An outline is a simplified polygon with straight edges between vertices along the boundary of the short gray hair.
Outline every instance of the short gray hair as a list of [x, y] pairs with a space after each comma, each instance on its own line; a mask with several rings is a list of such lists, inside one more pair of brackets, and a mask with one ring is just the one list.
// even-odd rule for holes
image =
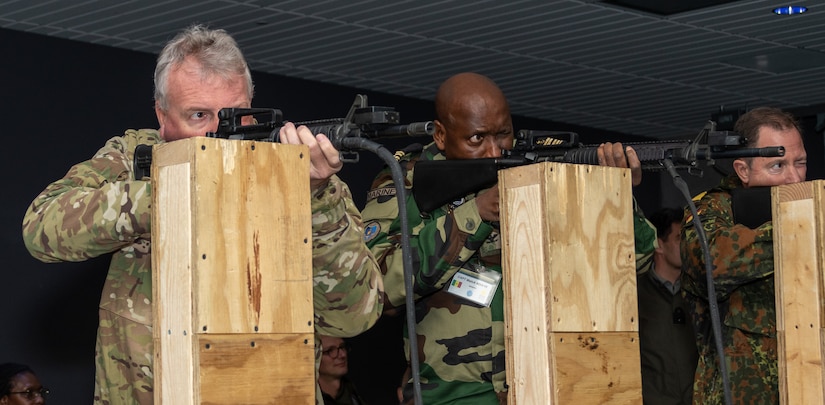
[[159, 55], [154, 75], [155, 90], [154, 97], [161, 109], [166, 110], [168, 106], [167, 97], [167, 83], [169, 71], [190, 56], [196, 59], [200, 65], [202, 75], [218, 75], [224, 78], [229, 78], [236, 75], [242, 75], [246, 80], [249, 99], [252, 99], [254, 89], [250, 72], [246, 62], [236, 42], [225, 30], [219, 29], [212, 30], [202, 25], [193, 25], [178, 34], [170, 41], [166, 45]]

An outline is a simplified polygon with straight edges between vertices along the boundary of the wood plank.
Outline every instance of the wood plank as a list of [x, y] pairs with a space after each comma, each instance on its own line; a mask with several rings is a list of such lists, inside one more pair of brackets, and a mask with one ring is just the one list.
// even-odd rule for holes
[[248, 405], [269, 404], [300, 404], [315, 405], [314, 336], [310, 334], [202, 334], [198, 336], [198, 350], [200, 358], [200, 403], [205, 405], [220, 404], [244, 404]]
[[[637, 405], [641, 403], [641, 364], [639, 358], [639, 341], [637, 332], [611, 332], [577, 333], [562, 332], [564, 333], [552, 333], [551, 340], [553, 344], [552, 350], [556, 358], [554, 377], [557, 396], [550, 404], [620, 404]], [[522, 402], [528, 404], [547, 403], [541, 401], [533, 402]]]
[[[573, 402], [592, 403], [594, 398], [619, 403], [639, 403], [641, 399], [641, 377], [638, 347], [638, 318], [631, 188], [629, 170], [557, 163], [541, 163], [499, 171], [505, 312], [505, 338], [509, 403], [535, 404], [540, 403], [564, 404]], [[564, 359], [559, 350], [565, 342], [553, 342], [553, 337], [563, 332], [596, 337], [608, 332], [627, 333], [617, 340], [605, 335], [606, 348], [617, 351], [606, 354], [629, 364], [607, 367], [607, 377], [576, 383], [566, 377], [570, 376], [569, 363], [576, 355]], [[606, 397], [588, 393], [591, 388], [596, 391], [606, 389]], [[619, 383], [615, 390], [607, 386]], [[614, 372], [626, 373], [615, 377]]]
[[[265, 142], [233, 141], [217, 144], [204, 137], [202, 146], [196, 150], [195, 169], [198, 174], [195, 207], [195, 233], [197, 237], [196, 308], [198, 329], [216, 333], [276, 333], [312, 331], [311, 248], [311, 229], [308, 150], [305, 146], [287, 145]], [[263, 290], [277, 290], [278, 294], [266, 294]]]
[[314, 403], [314, 357], [311, 244], [308, 147], [205, 138], [193, 138], [155, 146], [153, 156], [153, 299], [155, 362], [155, 402], [173, 404]]
[[[503, 284], [505, 301], [505, 342], [507, 350], [506, 365], [510, 395], [511, 403], [516, 403], [516, 397], [522, 403], [542, 403], [543, 399], [552, 398], [553, 386], [552, 371], [554, 358], [551, 354], [547, 317], [550, 307], [546, 301], [546, 277], [507, 277]], [[535, 236], [545, 234], [543, 222], [530, 217], [543, 207], [541, 186], [537, 184], [510, 187], [509, 178], [502, 183], [502, 188], [507, 187], [510, 191], [500, 196], [503, 202], [501, 206], [502, 227], [507, 229], [507, 237], [502, 236], [503, 246], [503, 256], [506, 260], [505, 268], [511, 271], [533, 272], [548, 268], [542, 238]], [[517, 305], [510, 301], [518, 301]]]
[[[155, 398], [156, 403], [192, 404], [196, 403], [192, 394], [197, 384], [195, 380], [196, 361], [193, 351], [194, 338], [193, 321], [192, 279], [187, 269], [191, 268], [192, 249], [191, 228], [189, 181], [191, 174], [189, 165], [185, 163], [154, 168], [151, 172], [156, 173], [154, 180], [153, 207], [165, 207], [161, 210], [155, 210], [152, 219], [153, 244], [152, 248], [153, 310], [154, 325], [153, 329]], [[161, 271], [161, 269], [181, 269], [181, 271]]]
[[774, 257], [775, 267], [780, 404], [798, 404], [825, 403], [825, 374], [822, 369], [823, 361], [823, 302], [823, 214], [825, 207], [822, 199], [824, 182], [820, 181], [772, 187], [773, 224], [774, 228]]
[[549, 167], [545, 192], [546, 205], [544, 209], [548, 216], [548, 262], [552, 263], [548, 269], [553, 297], [551, 301], [552, 331], [638, 331], [638, 314], [635, 271], [635, 258], [632, 207], [632, 189], [629, 169], [585, 165], [557, 164], [556, 167]]

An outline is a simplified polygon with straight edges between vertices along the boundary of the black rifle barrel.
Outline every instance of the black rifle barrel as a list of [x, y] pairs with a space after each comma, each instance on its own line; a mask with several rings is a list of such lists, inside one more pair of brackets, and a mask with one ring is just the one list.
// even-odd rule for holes
[[434, 132], [434, 125], [432, 121], [427, 121], [425, 122], [413, 122], [406, 125], [397, 125], [381, 128], [376, 133], [376, 137], [403, 137], [410, 136], [414, 137], [419, 136], [432, 136]]
[[739, 158], [756, 157], [777, 157], [785, 155], [785, 148], [782, 146], [778, 146], [774, 147], [751, 148], [717, 151], [697, 150], [697, 158], [702, 160], [709, 159]]
[[[369, 139], [403, 137], [432, 136], [434, 132], [434, 125], [432, 121], [416, 122], [403, 125], [386, 125], [360, 126], [352, 124], [307, 125], [307, 128], [315, 135], [322, 133], [329, 137], [332, 143], [339, 149], [343, 146], [342, 139], [349, 137], [361, 137]], [[273, 134], [280, 129], [278, 127]], [[297, 122], [296, 125], [302, 125]]]
[[[665, 158], [672, 158], [676, 162], [683, 160], [693, 162], [699, 160], [744, 158], [751, 157], [773, 157], [784, 156], [785, 150], [782, 146], [755, 148], [732, 149], [720, 150], [715, 151], [707, 148], [697, 148], [693, 150], [689, 147], [669, 148], [654, 144], [643, 144], [637, 145], [627, 144], [635, 149], [639, 158], [643, 165], [652, 162], [657, 162]], [[560, 158], [540, 158], [535, 161], [542, 161], [546, 160], [563, 162], [567, 163], [597, 165], [599, 164], [597, 151], [598, 147], [593, 146], [569, 150]]]

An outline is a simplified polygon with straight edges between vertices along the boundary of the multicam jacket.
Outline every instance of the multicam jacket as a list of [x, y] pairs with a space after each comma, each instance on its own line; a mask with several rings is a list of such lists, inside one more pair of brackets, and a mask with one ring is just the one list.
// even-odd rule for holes
[[[736, 404], [778, 404], [778, 385], [775, 295], [774, 295], [772, 223], [767, 222], [754, 229], [735, 223], [731, 207], [731, 190], [742, 186], [737, 177], [733, 176], [722, 180], [719, 186], [696, 197], [698, 214], [707, 237], [713, 269], [712, 275], [722, 323], [722, 337], [733, 399]], [[697, 340], [699, 358], [694, 385], [694, 404], [724, 404], [723, 380], [721, 375], [711, 327], [703, 254], [691, 214], [687, 210], [682, 230], [682, 258], [684, 265], [682, 285], [690, 304]]]
[[[100, 319], [96, 349], [95, 404], [149, 404], [153, 403], [152, 340], [151, 219], [151, 182], [134, 179], [133, 152], [138, 144], [154, 144], [162, 142], [156, 130], [127, 130], [123, 136], [111, 138], [91, 159], [73, 166], [63, 178], [51, 184], [33, 200], [23, 219], [23, 236], [25, 244], [34, 257], [45, 262], [81, 261], [108, 253], [113, 253], [100, 301]], [[360, 216], [352, 201], [348, 187], [334, 176], [326, 188], [315, 193], [311, 200], [313, 241], [313, 270], [315, 326], [317, 332], [333, 336], [352, 336], [369, 328], [381, 313], [383, 302], [383, 285], [377, 265], [362, 240], [363, 231]], [[316, 364], [320, 352], [316, 349]]]
[[[497, 404], [506, 391], [505, 378], [503, 299], [500, 283], [489, 307], [479, 305], [446, 292], [449, 283], [459, 269], [474, 271], [481, 267], [501, 274], [501, 241], [499, 233], [493, 225], [481, 219], [473, 195], [423, 215], [408, 192], [406, 214], [410, 222], [417, 323], [416, 327], [423, 403], [429, 404]], [[365, 239], [380, 265], [386, 288], [385, 311], [405, 304], [400, 224], [396, 199], [390, 172], [386, 169], [375, 178], [364, 209]], [[422, 149], [408, 148], [413, 153], [401, 152], [396, 154], [406, 172], [406, 189], [411, 189], [414, 163], [418, 160], [443, 160], [446, 156], [432, 143]], [[643, 241], [638, 244], [647, 256], [652, 254], [655, 238], [655, 230], [645, 219], [633, 224], [644, 224]], [[404, 394], [412, 395], [408, 386]]]

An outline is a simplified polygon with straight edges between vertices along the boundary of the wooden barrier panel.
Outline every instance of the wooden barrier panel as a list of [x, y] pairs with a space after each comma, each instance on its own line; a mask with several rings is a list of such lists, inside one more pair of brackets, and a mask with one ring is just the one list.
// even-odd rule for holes
[[823, 369], [823, 334], [825, 323], [823, 276], [825, 269], [825, 180], [772, 187], [772, 206], [777, 319], [776, 324], [778, 343], [780, 404], [788, 405], [825, 404], [825, 373]]
[[314, 404], [315, 389], [311, 246], [311, 220], [308, 149], [304, 146], [198, 137], [154, 146], [152, 163], [153, 203], [152, 230], [155, 402], [159, 404]]
[[505, 342], [510, 404], [641, 404], [641, 370], [639, 352], [631, 179], [629, 170], [596, 166], [555, 163], [541, 163], [499, 171], [505, 305]]

